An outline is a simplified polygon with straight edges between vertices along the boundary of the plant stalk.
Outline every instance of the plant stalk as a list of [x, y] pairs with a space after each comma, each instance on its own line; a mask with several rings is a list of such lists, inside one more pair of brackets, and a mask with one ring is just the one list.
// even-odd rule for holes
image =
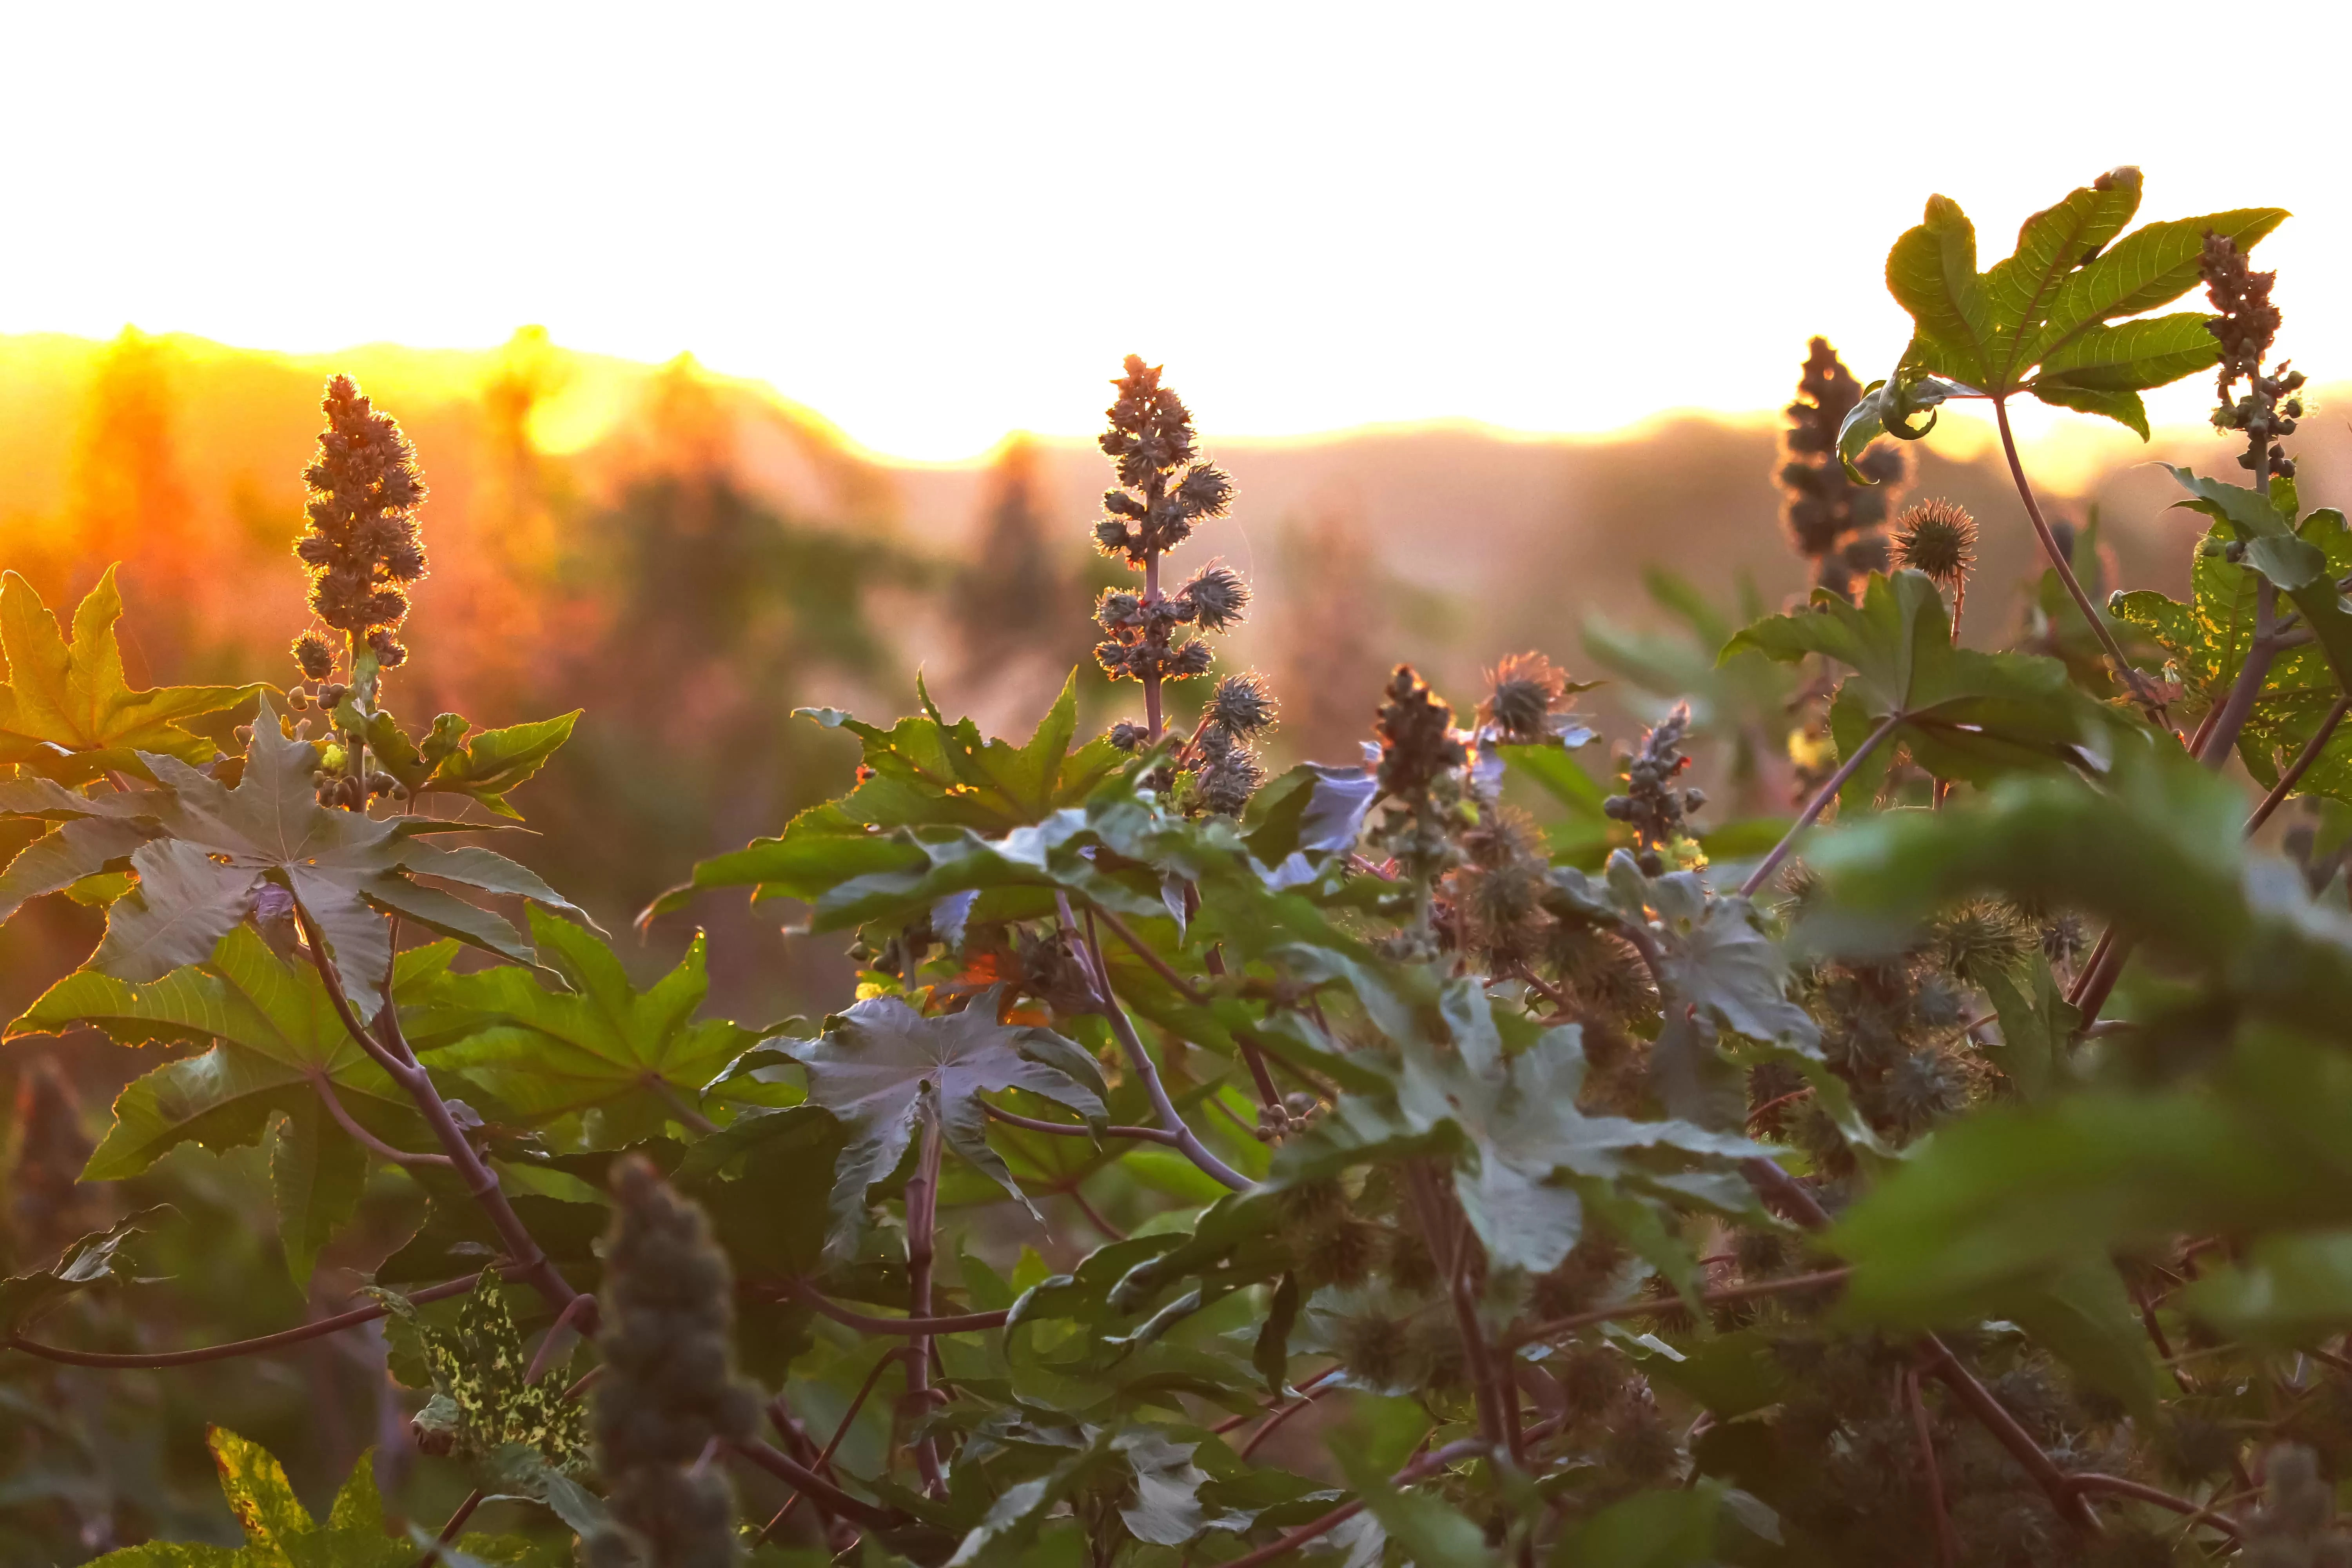
[[2129, 664], [2112, 631], [2088, 598], [2040, 508], [2023, 469], [2003, 397], [1992, 398], [1997, 423], [2011, 475], [2046, 556], [2104, 648], [2118, 679], [2160, 729], [2170, 730], [2162, 704], [2141, 674]]
[[348, 1032], [415, 1102], [463, 1184], [498, 1233], [519, 1273], [559, 1312], [569, 1307], [578, 1293], [563, 1279], [516, 1213], [492, 1172], [457, 1125], [445, 1100], [400, 1034], [396, 1006], [387, 993], [377, 1016], [381, 1037], [362, 1026], [351, 1004], [319, 927], [298, 900], [292, 906], [312, 961], [337, 1016]]
[[[1082, 939], [1097, 1004], [1147, 1089], [1158, 1121], [1176, 1140], [1175, 1147], [1200, 1169], [1234, 1191], [1244, 1191], [1255, 1184], [1209, 1151], [1181, 1117], [1159, 1074], [1159, 1070], [1112, 991], [1108, 970], [1089, 910], [1088, 927]], [[1076, 921], [1066, 894], [1057, 890], [1055, 896], [1064, 929], [1077, 936]]]
[[1740, 896], [1752, 898], [1787, 857], [1798, 837], [1816, 821], [1861, 765], [1903, 721], [1906, 716], [1898, 712], [1885, 719], [1811, 798], [1795, 822], [1739, 888]]
[[[256, 1338], [182, 1351], [140, 1353], [85, 1352], [28, 1341], [11, 1335], [5, 1342], [5, 1347], [37, 1358], [72, 1365], [103, 1369], [153, 1369], [205, 1363], [260, 1353], [307, 1342], [389, 1316], [390, 1308], [377, 1303]], [[474, 1274], [412, 1292], [407, 1299], [420, 1304], [465, 1294], [474, 1289], [480, 1276]]]
[[[921, 1142], [916, 1174], [907, 1183], [906, 1200], [910, 1318], [919, 1321], [930, 1318], [938, 1194], [942, 1152], [941, 1126], [936, 1103], [927, 1096], [921, 1110]], [[926, 1417], [929, 1412], [919, 1409], [928, 1393], [931, 1337], [919, 1331], [912, 1339], [906, 1360], [908, 1405]], [[928, 1496], [942, 1496], [945, 1481], [934, 1440], [927, 1435], [915, 1444], [915, 1459]]]

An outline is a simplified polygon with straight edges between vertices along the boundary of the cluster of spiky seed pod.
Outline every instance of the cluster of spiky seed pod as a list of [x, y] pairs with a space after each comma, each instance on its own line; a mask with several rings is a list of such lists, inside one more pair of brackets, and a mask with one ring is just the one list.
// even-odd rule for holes
[[1664, 869], [1664, 852], [1685, 835], [1686, 816], [1702, 808], [1706, 798], [1702, 789], [1677, 786], [1674, 782], [1690, 766], [1690, 759], [1681, 749], [1691, 720], [1687, 704], [1678, 704], [1647, 732], [1642, 748], [1625, 760], [1626, 791], [1605, 798], [1603, 810], [1610, 818], [1631, 825], [1636, 840], [1636, 859], [1644, 872], [1654, 877]]
[[1906, 468], [1905, 456], [1890, 443], [1881, 442], [1865, 451], [1854, 465], [1865, 482], [1855, 482], [1839, 458], [1837, 441], [1843, 420], [1862, 396], [1862, 386], [1825, 339], [1811, 338], [1796, 399], [1788, 406], [1784, 460], [1777, 475], [1786, 493], [1782, 516], [1792, 547], [1813, 563], [1815, 584], [1850, 596], [1868, 572], [1884, 568], [1887, 556], [1883, 527]]
[[[315, 458], [306, 470], [308, 527], [294, 550], [312, 576], [310, 605], [321, 621], [367, 647], [382, 668], [392, 668], [405, 660], [406, 650], [394, 635], [408, 612], [408, 599], [400, 587], [425, 575], [426, 560], [414, 513], [427, 493], [414, 449], [393, 417], [377, 412], [350, 377], [338, 375], [330, 382], [320, 405], [329, 419]], [[310, 679], [324, 679], [318, 650], [307, 640], [296, 644], [296, 658]]]
[[[2294, 433], [2305, 410], [2299, 394], [2307, 378], [2282, 363], [2276, 374], [2265, 374], [2262, 364], [2274, 342], [2283, 316], [2271, 299], [2275, 272], [2253, 272], [2234, 241], [2227, 237], [2209, 232], [2198, 265], [2218, 314], [2206, 324], [2220, 346], [2216, 409], [2211, 421], [2218, 430], [2243, 432], [2249, 449], [2237, 459], [2242, 468], [2273, 477], [2292, 478], [2296, 469], [2277, 439]], [[2233, 398], [2232, 388], [2242, 378], [2248, 391]]]
[[1318, 1096], [1297, 1090], [1277, 1101], [1261, 1105], [1253, 1135], [1261, 1142], [1276, 1142], [1306, 1131], [1327, 1107]]
[[741, 1559], [725, 1467], [699, 1462], [713, 1444], [750, 1436], [757, 1418], [756, 1396], [732, 1376], [732, 1280], [727, 1258], [714, 1242], [701, 1211], [672, 1191], [648, 1162], [634, 1157], [616, 1163], [612, 1183], [617, 1214], [606, 1242], [599, 1346], [605, 1370], [593, 1408], [598, 1473], [605, 1482], [615, 1526], [587, 1542], [591, 1568], [730, 1568]]

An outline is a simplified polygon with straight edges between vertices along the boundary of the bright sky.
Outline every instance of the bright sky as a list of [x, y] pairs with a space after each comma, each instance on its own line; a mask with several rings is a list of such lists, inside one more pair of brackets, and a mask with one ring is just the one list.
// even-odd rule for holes
[[[2006, 253], [2021, 217], [2118, 162], [2147, 168], [2146, 217], [2276, 202], [2298, 214], [2259, 254], [2281, 270], [2287, 349], [2321, 381], [2352, 375], [2352, 185], [2335, 112], [2350, 26], [2336, 6], [1969, 2], [1964, 5], [1035, 5], [404, 4], [16, 5], [0, 12], [0, 331], [184, 331], [241, 345], [310, 353], [371, 341], [484, 347], [534, 321], [572, 347], [656, 361], [688, 349], [715, 370], [765, 379], [881, 452], [935, 459], [972, 455], [1013, 427], [1073, 435], [1096, 428], [1118, 358], [1130, 348], [1166, 363], [1212, 435], [1286, 436], [1371, 422], [1460, 416], [1528, 431], [1606, 430], [1670, 406], [1761, 411], [1786, 400], [1807, 333], [1826, 332], [1867, 378], [1892, 363], [1906, 325], [1880, 282], [1885, 247], [1938, 190], [1977, 218], [1986, 261]], [[2205, 395], [2189, 387], [2159, 412], [2193, 419]]]

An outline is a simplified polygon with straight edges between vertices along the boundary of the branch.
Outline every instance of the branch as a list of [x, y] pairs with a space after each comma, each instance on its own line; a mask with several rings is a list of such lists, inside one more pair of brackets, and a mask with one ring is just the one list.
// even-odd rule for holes
[[[936, 1101], [927, 1094], [921, 1106], [922, 1141], [916, 1171], [905, 1191], [909, 1321], [922, 1321], [930, 1316], [938, 1192], [942, 1150], [942, 1134]], [[911, 1342], [907, 1359], [908, 1396], [910, 1403], [921, 1400], [928, 1391], [931, 1339], [919, 1330]], [[934, 1440], [926, 1434], [914, 1445], [917, 1468], [928, 1496], [941, 1497], [946, 1483]]]
[[1742, 897], [1753, 897], [1782, 862], [1800, 836], [1809, 828], [1862, 764], [1904, 720], [1905, 715], [1899, 713], [1889, 715], [1854, 751], [1815, 795], [1780, 841], [1738, 889]]
[[[1018, 1114], [982, 1100], [982, 1107], [992, 1118], [1011, 1125], [1032, 1131], [1069, 1137], [1096, 1138], [1097, 1131], [1083, 1124], [1065, 1124]], [[1099, 1135], [1104, 1138], [1141, 1140], [1176, 1147], [1179, 1142], [1176, 1135], [1162, 1129], [1137, 1126], [1113, 1125], [1101, 1128]]]
[[1089, 901], [1089, 918], [1097, 916], [1144, 963], [1189, 1002], [1196, 1005], [1206, 1005], [1211, 999], [1160, 957], [1114, 912]]
[[486, 1499], [486, 1493], [476, 1488], [459, 1505], [419, 1561], [416, 1568], [430, 1568], [443, 1561], [443, 1549], [455, 1540], [465, 1524]]
[[2220, 771], [2235, 747], [2244, 725], [2260, 699], [2281, 645], [2275, 627], [2276, 586], [2266, 577], [2257, 576], [2256, 627], [2231, 689], [2196, 756], [2208, 771]]
[[2117, 678], [2160, 730], [2170, 731], [2163, 705], [2142, 675], [2129, 664], [2108, 625], [2093, 605], [2042, 512], [2023, 470], [2003, 397], [1992, 398], [1998, 427], [2010, 471], [2045, 554], [2112, 663]]
[[[907, 1353], [906, 1347], [894, 1347], [877, 1359], [841, 1418], [834, 1434], [811, 1468], [814, 1471], [824, 1472], [851, 1428], [852, 1425], [886, 1369]], [[765, 1543], [787, 1520], [804, 1494], [796, 1489], [753, 1541], [754, 1549]]]
[[446, 1152], [455, 1170], [501, 1238], [518, 1271], [558, 1310], [567, 1308], [578, 1294], [556, 1269], [510, 1205], [494, 1174], [458, 1126], [426, 1070], [418, 1064], [401, 1034], [388, 983], [378, 1017], [381, 1036], [374, 1035], [357, 1018], [319, 927], [298, 899], [292, 906], [314, 967], [320, 974], [332, 1007], [348, 1032], [414, 1100]]
[[[1666, 1314], [1683, 1310], [1685, 1304], [1679, 1297], [1664, 1297], [1651, 1300], [1636, 1300], [1548, 1321], [1513, 1332], [1505, 1342], [1514, 1346], [1622, 1319]], [[1848, 1267], [1721, 1288], [1700, 1293], [1696, 1300], [1702, 1304], [1712, 1305], [1825, 1288], [1843, 1282], [1853, 1271]]]
[[415, 1152], [399, 1150], [377, 1138], [352, 1117], [338, 1097], [330, 1079], [322, 1070], [308, 1075], [333, 1120], [362, 1147], [389, 1162], [403, 1165], [436, 1165], [450, 1166], [455, 1163], [447, 1155]]
[[828, 1510], [870, 1530], [889, 1530], [902, 1522], [902, 1517], [849, 1494], [759, 1438], [729, 1439], [728, 1447], [738, 1455], [825, 1506]]
[[947, 1316], [916, 1316], [895, 1318], [868, 1315], [843, 1306], [798, 1279], [787, 1279], [772, 1286], [833, 1321], [865, 1332], [922, 1337], [936, 1334], [974, 1331], [1003, 1326], [1010, 1316], [1009, 1310]]
[[2105, 1493], [2129, 1498], [2188, 1516], [2193, 1524], [2201, 1523], [2213, 1527], [2234, 1541], [2240, 1539], [2240, 1529], [2234, 1521], [2207, 1506], [2202, 1506], [2138, 1481], [2097, 1472], [2076, 1472], [2068, 1478], [2079, 1491]]
[[[1175, 1137], [1174, 1146], [1200, 1169], [1234, 1191], [1244, 1191], [1255, 1184], [1210, 1152], [1181, 1117], [1168, 1092], [1157, 1067], [1113, 994], [1098, 941], [1093, 931], [1094, 911], [1088, 909], [1088, 930], [1083, 940], [1098, 1005], [1147, 1089], [1160, 1124]], [[1066, 894], [1056, 889], [1056, 907], [1066, 927], [1075, 932], [1075, 921]]]
[[[257, 1338], [184, 1351], [144, 1353], [122, 1353], [86, 1352], [27, 1341], [11, 1334], [5, 1346], [38, 1358], [67, 1364], [108, 1369], [149, 1369], [212, 1363], [258, 1353], [305, 1342], [381, 1319], [392, 1310], [387, 1306], [374, 1304]], [[466, 1293], [473, 1289], [480, 1276], [477, 1273], [413, 1292], [407, 1300], [422, 1304]]]
[[1899, 1379], [1902, 1396], [1908, 1410], [1919, 1447], [1927, 1489], [1936, 1531], [1939, 1568], [1958, 1568], [1958, 1546], [1950, 1514], [1948, 1510], [1929, 1420], [1920, 1393], [1917, 1370], [1906, 1367]]

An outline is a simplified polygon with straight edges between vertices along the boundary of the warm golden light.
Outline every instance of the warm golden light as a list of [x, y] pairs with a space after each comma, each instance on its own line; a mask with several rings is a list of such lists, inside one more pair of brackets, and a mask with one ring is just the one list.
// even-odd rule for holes
[[[2210, 82], [2201, 8], [2039, 4], [1867, 9], [1700, 5], [1667, 32], [1643, 7], [1186, 6], [1182, 14], [1094, 6], [404, 7], [399, 12], [23, 9], [0, 26], [8, 244], [0, 249], [0, 331], [184, 331], [242, 345], [311, 353], [376, 341], [487, 347], [537, 321], [562, 345], [650, 361], [689, 350], [718, 372], [764, 378], [879, 451], [933, 459], [977, 454], [1015, 426], [1073, 435], [1092, 429], [1120, 353], [1171, 362], [1220, 434], [1268, 436], [1444, 416], [1543, 432], [1610, 429], [1674, 405], [1759, 412], [1781, 402], [1808, 332], [1824, 331], [1864, 374], [1884, 372], [1906, 324], [1880, 285], [1876, 261], [1933, 190], [1959, 198], [1998, 257], [2028, 211], [2122, 161], [2147, 169], [2147, 217], [2274, 201], [2298, 213], [2261, 254], [2285, 272], [2286, 344], [2323, 381], [2352, 366], [2352, 310], [2297, 268], [2352, 237], [2352, 205], [2320, 106], [2343, 39], [2333, 7], [2278, 5], [2259, 100]], [[2193, 384], [2156, 399], [2158, 418], [2193, 419], [2206, 395]], [[2021, 62], [2085, 57], [2105, 68], [2059, 80]], [[1929, 58], [1967, 93], [1927, 98], [1916, 66]]]

